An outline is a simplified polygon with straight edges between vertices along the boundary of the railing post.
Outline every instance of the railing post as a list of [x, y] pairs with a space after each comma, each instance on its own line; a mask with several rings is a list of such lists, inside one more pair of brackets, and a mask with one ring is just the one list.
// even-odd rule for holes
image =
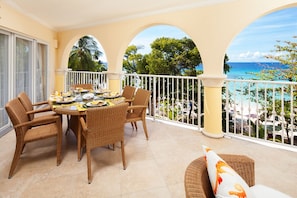
[[156, 111], [156, 107], [155, 109], [156, 105], [156, 101], [157, 103], [156, 97], [157, 93], [156, 95], [157, 91], [156, 86], [157, 83], [156, 76], [153, 76], [153, 106], [154, 104], [153, 109], [153, 118], [155, 121]]

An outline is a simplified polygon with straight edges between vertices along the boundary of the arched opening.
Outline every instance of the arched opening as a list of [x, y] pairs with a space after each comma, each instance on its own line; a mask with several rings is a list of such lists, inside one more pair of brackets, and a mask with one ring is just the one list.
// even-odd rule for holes
[[147, 28], [134, 37], [127, 49], [123, 58], [123, 69], [126, 74], [123, 81], [123, 86], [128, 85], [146, 89], [152, 90], [152, 99], [150, 103], [149, 115], [182, 123], [197, 125], [199, 121], [198, 115], [201, 111], [201, 107], [200, 97], [199, 82], [197, 78], [197, 68], [201, 63], [199, 52], [195, 44], [186, 33], [176, 27], [167, 25], [158, 25]]
[[69, 54], [68, 65], [68, 69], [70, 69], [73, 71], [89, 71], [98, 72], [107, 71], [107, 62], [103, 47], [101, 45], [95, 37], [91, 35], [85, 35], [78, 39], [74, 44]]
[[[72, 85], [77, 84], [87, 84], [92, 85], [92, 89], [96, 89], [107, 86], [107, 82], [106, 75], [103, 75], [102, 72], [107, 71], [108, 67], [106, 56], [104, 50], [102, 46], [94, 36], [90, 35], [86, 35], [79, 38], [73, 45], [69, 53], [68, 64], [68, 71], [66, 79], [67, 83], [67, 89], [69, 89]], [[84, 73], [86, 72], [95, 72], [93, 73]]]
[[275, 59], [271, 59], [270, 55], [277, 56], [282, 52], [275, 51], [275, 45], [277, 45], [279, 41], [294, 41], [293, 37], [297, 35], [296, 19], [297, 15], [297, 6], [276, 11], [261, 17], [256, 20], [239, 33], [233, 40], [227, 49], [227, 53], [229, 57], [229, 63], [231, 67], [230, 71], [227, 75], [228, 79], [261, 79], [254, 74], [264, 69], [269, 70], [276, 69], [280, 66]]
[[156, 25], [148, 28], [137, 34], [130, 43], [123, 58], [123, 70], [128, 73], [156, 74], [157, 75], [163, 74], [167, 75], [184, 76], [197, 76], [196, 69], [201, 63], [199, 52], [195, 44], [187, 34], [178, 28], [170, 25]]
[[277, 142], [291, 143], [292, 141], [290, 137], [297, 125], [295, 121], [295, 110], [293, 110], [295, 103], [293, 99], [296, 97], [295, 91], [296, 87], [285, 83], [297, 78], [295, 70], [296, 66], [296, 48], [297, 42], [296, 38], [297, 34], [296, 22], [297, 12], [297, 7], [292, 7], [275, 11], [259, 18], [244, 29], [234, 38], [227, 51], [230, 59], [228, 63], [231, 67], [230, 71], [227, 75], [228, 79], [228, 98], [229, 126], [229, 131], [232, 132], [240, 131], [245, 135]]

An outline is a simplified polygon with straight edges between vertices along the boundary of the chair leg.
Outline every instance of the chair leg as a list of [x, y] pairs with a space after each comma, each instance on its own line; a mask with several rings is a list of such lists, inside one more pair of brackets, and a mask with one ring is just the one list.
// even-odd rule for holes
[[89, 148], [85, 149], [88, 151], [86, 151], [87, 155], [87, 166], [88, 180], [89, 185], [92, 181], [91, 168], [91, 156], [90, 152], [91, 152]]
[[132, 128], [134, 131], [134, 126], [132, 121], [131, 124]]
[[21, 153], [23, 153], [24, 148], [26, 144], [25, 142], [22, 147]]
[[21, 154], [23, 150], [25, 144], [23, 143], [16, 142], [16, 147], [13, 159], [11, 164], [11, 168], [10, 169], [8, 178], [10, 179], [12, 176], [17, 164]]
[[57, 149], [56, 147], [57, 151], [56, 149], [57, 161], [57, 165], [58, 167], [61, 163], [61, 157], [62, 143], [62, 135], [59, 131], [58, 133], [57, 138]]
[[137, 123], [135, 122], [133, 122], [136, 130], [138, 130]]
[[125, 154], [124, 145], [124, 141], [121, 141], [121, 151], [122, 155], [123, 169], [126, 170], [126, 165]]
[[142, 121], [143, 125], [143, 127], [145, 134], [147, 141], [148, 139], [148, 134], [146, 124], [146, 122], [144, 118]]

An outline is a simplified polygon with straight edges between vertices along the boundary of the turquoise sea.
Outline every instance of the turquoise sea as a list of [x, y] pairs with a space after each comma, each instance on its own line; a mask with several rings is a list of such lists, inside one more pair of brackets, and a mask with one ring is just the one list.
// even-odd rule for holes
[[258, 72], [259, 72], [264, 69], [266, 70], [285, 69], [287, 68], [287, 66], [277, 62], [228, 62], [228, 63], [231, 67], [229, 72], [227, 74], [227, 78], [230, 79], [255, 79], [255, 75], [252, 74]]

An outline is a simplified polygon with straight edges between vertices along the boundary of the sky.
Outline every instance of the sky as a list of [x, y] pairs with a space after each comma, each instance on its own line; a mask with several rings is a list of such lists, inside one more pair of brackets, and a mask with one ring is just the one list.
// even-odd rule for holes
[[281, 43], [277, 43], [277, 40], [284, 41], [292, 41], [297, 42], [292, 36], [297, 36], [297, 7], [293, 8], [289, 8], [278, 11], [272, 13], [259, 18], [252, 23], [248, 26], [235, 37], [227, 50], [227, 54], [230, 62], [265, 62], [270, 61], [264, 57], [265, 55], [270, 54], [275, 54], [274, 49], [276, 44], [283, 44]]
[[[270, 60], [263, 57], [268, 54], [274, 54], [273, 50], [275, 45], [278, 44], [276, 40], [285, 41], [293, 40], [293, 36], [297, 36], [297, 7], [293, 8], [289, 8], [274, 12], [270, 14], [261, 17], [257, 19], [239, 33], [231, 42], [226, 52], [229, 58], [229, 62], [269, 62], [273, 60]], [[134, 45], [143, 47], [138, 52], [142, 54], [147, 54], [151, 51], [150, 45], [156, 38], [165, 37], [177, 38], [178, 39], [185, 37], [190, 37], [185, 32], [173, 26], [163, 25], [149, 27], [136, 35], [129, 45]], [[295, 38], [293, 42], [297, 42]]]
[[143, 48], [137, 51], [142, 54], [146, 54], [150, 53], [151, 50], [150, 45], [156, 38], [167, 37], [180, 39], [186, 37], [190, 38], [189, 37], [186, 33], [179, 29], [173, 26], [163, 25], [157, 25], [159, 26], [154, 26], [146, 29], [141, 32], [134, 37], [134, 38], [130, 43], [129, 45], [134, 45], [142, 47]]

